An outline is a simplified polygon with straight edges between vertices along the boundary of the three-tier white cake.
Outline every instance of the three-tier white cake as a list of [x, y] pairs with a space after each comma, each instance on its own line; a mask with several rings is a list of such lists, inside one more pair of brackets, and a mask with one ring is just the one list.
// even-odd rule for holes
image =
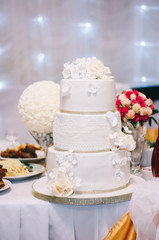
[[64, 78], [61, 82], [60, 89], [60, 111], [56, 113], [54, 121], [53, 130], [54, 145], [48, 149], [47, 165], [48, 181], [48, 185], [53, 195], [60, 196], [67, 196], [73, 193], [95, 193], [116, 190], [125, 187], [129, 183], [130, 175], [130, 150], [133, 150], [135, 145], [131, 135], [126, 135], [121, 132], [121, 120], [119, 112], [115, 110], [116, 92], [114, 78], [110, 76], [110, 72], [109, 68], [104, 66], [102, 62], [95, 58], [81, 58], [72, 63], [65, 63], [63, 72]]

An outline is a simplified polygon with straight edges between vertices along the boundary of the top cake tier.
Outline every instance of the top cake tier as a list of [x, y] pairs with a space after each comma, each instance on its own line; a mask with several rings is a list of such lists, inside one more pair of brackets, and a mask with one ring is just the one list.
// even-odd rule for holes
[[69, 62], [64, 64], [64, 68], [63, 73], [64, 78], [61, 82], [60, 91], [60, 110], [65, 112], [74, 113], [104, 113], [108, 111], [112, 111], [115, 110], [115, 104], [116, 94], [114, 78], [110, 75], [111, 73], [109, 68], [105, 66], [101, 61], [94, 57], [92, 58], [83, 58], [77, 59], [72, 63]]
[[96, 113], [101, 112], [99, 113], [116, 110], [115, 109], [115, 101], [116, 97], [115, 84], [113, 79], [105, 80], [101, 80], [95, 79], [97, 80], [77, 79], [64, 79], [61, 81], [60, 92], [60, 109], [63, 111], [69, 112], [86, 113]]

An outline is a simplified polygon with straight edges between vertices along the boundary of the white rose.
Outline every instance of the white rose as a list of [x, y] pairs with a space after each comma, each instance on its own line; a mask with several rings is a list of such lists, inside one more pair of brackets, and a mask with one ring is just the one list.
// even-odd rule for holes
[[128, 98], [123, 98], [121, 101], [122, 105], [125, 106], [130, 106], [131, 102]]
[[139, 112], [141, 108], [140, 104], [137, 103], [133, 105], [133, 110], [136, 114], [137, 113]]

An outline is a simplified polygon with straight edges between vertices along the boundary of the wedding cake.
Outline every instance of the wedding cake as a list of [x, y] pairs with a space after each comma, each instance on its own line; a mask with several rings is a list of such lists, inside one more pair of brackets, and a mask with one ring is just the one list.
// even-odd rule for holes
[[51, 146], [48, 150], [47, 162], [48, 186], [53, 195], [58, 196], [67, 196], [73, 193], [98, 193], [116, 190], [126, 187], [129, 183], [130, 177], [130, 153], [135, 147], [135, 142], [130, 134], [124, 134], [121, 130], [121, 120], [120, 113], [115, 108], [116, 94], [114, 78], [110, 75], [111, 73], [109, 68], [104, 66], [103, 62], [95, 58], [85, 58], [77, 59], [72, 63], [68, 63], [64, 64], [63, 79], [60, 85], [60, 110], [55, 115], [53, 126], [53, 132], [54, 146]]

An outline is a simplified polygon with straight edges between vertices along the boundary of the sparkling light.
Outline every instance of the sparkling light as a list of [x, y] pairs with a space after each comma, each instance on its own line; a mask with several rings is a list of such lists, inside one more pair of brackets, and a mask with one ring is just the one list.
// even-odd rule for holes
[[36, 22], [40, 24], [43, 24], [44, 22], [44, 17], [40, 16], [39, 16], [35, 18], [34, 17], [34, 22]]
[[39, 63], [42, 63], [43, 62], [45, 58], [45, 54], [44, 53], [40, 53], [37, 55], [37, 59]]
[[139, 6], [141, 7], [141, 9], [145, 11], [146, 9], [147, 11], [147, 7], [148, 6], [144, 5]]
[[147, 82], [147, 78], [143, 76], [141, 78], [142, 83], [143, 82]]
[[7, 87], [7, 83], [3, 80], [0, 80], [0, 90], [2, 90], [6, 88]]
[[82, 28], [83, 32], [88, 33], [92, 31], [93, 29], [93, 27], [91, 23], [90, 22], [86, 22], [84, 23], [80, 23], [79, 26], [80, 27]]
[[146, 46], [146, 42], [142, 41], [140, 42], [140, 46], [145, 47]]

